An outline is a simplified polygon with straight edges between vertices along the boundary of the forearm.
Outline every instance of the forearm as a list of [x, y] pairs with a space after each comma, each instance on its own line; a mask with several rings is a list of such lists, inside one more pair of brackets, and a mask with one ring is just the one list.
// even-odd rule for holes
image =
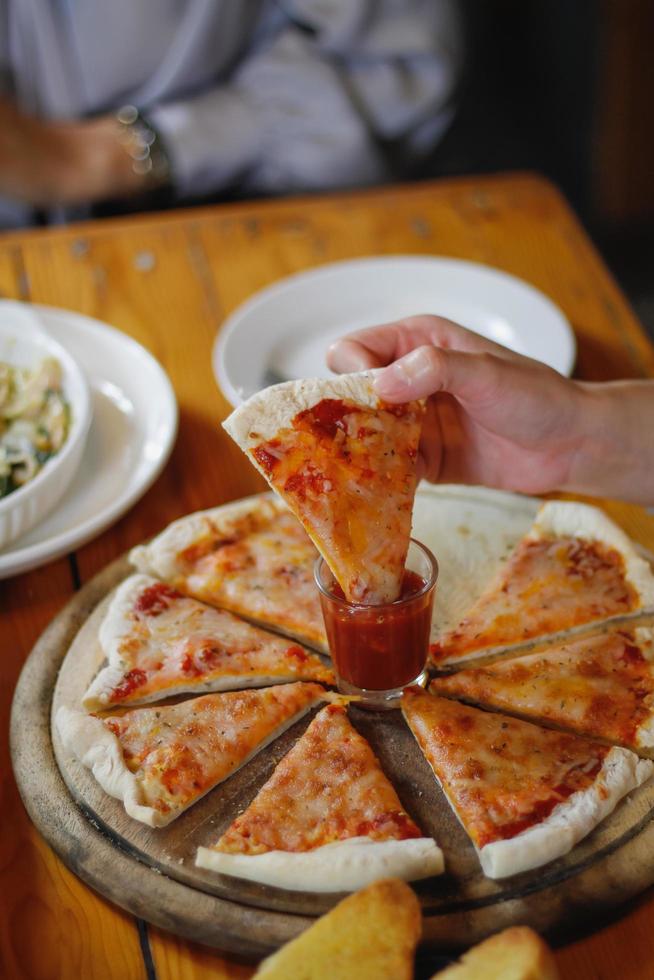
[[620, 499], [644, 505], [654, 505], [654, 381], [619, 381], [607, 383], [578, 383], [580, 402], [577, 424], [579, 433], [578, 447], [570, 461], [569, 476], [561, 490]]

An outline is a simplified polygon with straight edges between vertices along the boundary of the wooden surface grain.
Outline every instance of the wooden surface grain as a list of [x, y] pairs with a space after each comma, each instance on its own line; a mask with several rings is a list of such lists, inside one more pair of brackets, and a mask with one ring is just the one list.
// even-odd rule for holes
[[[514, 273], [545, 291], [568, 315], [578, 340], [577, 374], [587, 380], [654, 376], [654, 352], [629, 306], [558, 191], [536, 176], [519, 174], [454, 180], [324, 197], [228, 205], [0, 236], [0, 294], [65, 307], [102, 318], [140, 341], [158, 357], [172, 380], [180, 405], [180, 432], [170, 463], [143, 499], [116, 525], [77, 552], [73, 564], [63, 559], [40, 570], [0, 583], [1, 725], [6, 734], [9, 697], [22, 662], [47, 622], [81, 584], [120, 553], [183, 513], [229, 500], [261, 488], [261, 482], [218, 426], [228, 407], [215, 385], [210, 366], [210, 347], [222, 318], [254, 291], [284, 275], [333, 260], [375, 254], [411, 253], [447, 255], [480, 261]], [[1, 750], [3, 817], [0, 874], [4, 910], [0, 927], [0, 974], [12, 978], [78, 977], [237, 978], [248, 976], [249, 969], [158, 931], [144, 929], [72, 878], [38, 839], [18, 801], [4, 743]], [[654, 911], [654, 896], [649, 894], [614, 923], [556, 953], [564, 975], [585, 980], [619, 975], [634, 980], [651, 976], [654, 938], [646, 923]], [[607, 507], [628, 533], [654, 548], [654, 520], [639, 509], [613, 503]]]

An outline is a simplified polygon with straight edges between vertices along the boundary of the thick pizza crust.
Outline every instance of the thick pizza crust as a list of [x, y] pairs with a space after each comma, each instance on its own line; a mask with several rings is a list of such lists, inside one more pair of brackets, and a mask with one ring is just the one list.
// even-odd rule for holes
[[128, 815], [152, 827], [163, 826], [173, 818], [169, 815], [163, 815], [146, 804], [138, 781], [125, 765], [119, 741], [98, 718], [62, 706], [58, 709], [55, 721], [59, 735], [66, 749], [74, 754], [84, 766], [90, 769], [100, 785], [109, 795], [122, 801]]
[[366, 407], [377, 408], [381, 400], [372, 387], [376, 371], [365, 371], [327, 379], [305, 379], [286, 382], [266, 388], [254, 395], [232, 413], [222, 424], [234, 441], [245, 451], [277, 436], [280, 430], [290, 428], [293, 420], [297, 414], [314, 406], [324, 399], [347, 400]]
[[194, 544], [206, 534], [209, 521], [221, 536], [230, 537], [238, 527], [243, 518], [251, 514], [272, 520], [280, 513], [289, 511], [286, 505], [280, 498], [274, 498], [269, 494], [259, 494], [204, 511], [199, 511], [183, 517], [172, 523], [148, 544], [135, 547], [130, 551], [129, 558], [132, 565], [142, 572], [154, 575], [161, 579], [174, 582], [185, 569], [177, 557], [184, 550]]
[[654, 576], [649, 564], [638, 554], [632, 542], [624, 532], [600, 509], [589, 505], [575, 502], [549, 501], [540, 508], [527, 539], [538, 540], [549, 536], [562, 537], [573, 536], [584, 540], [600, 542], [617, 551], [624, 559], [626, 576], [640, 597], [641, 607], [646, 608], [654, 607]]
[[545, 820], [510, 839], [496, 841], [482, 847], [478, 852], [483, 873], [493, 879], [502, 878], [539, 867], [568, 853], [576, 843], [588, 834], [614, 809], [621, 798], [647, 780], [654, 770], [654, 762], [641, 759], [628, 749], [614, 747], [607, 754], [597, 778], [589, 788], [575, 793], [556, 807]]
[[443, 853], [432, 838], [424, 838], [375, 842], [363, 836], [331, 843], [305, 852], [288, 852], [277, 850], [255, 855], [229, 854], [205, 847], [197, 848], [196, 865], [213, 871], [286, 889], [316, 892], [354, 891], [382, 878], [392, 877], [410, 881], [438, 875], [444, 871]]
[[[167, 813], [163, 813], [148, 805], [138, 780], [125, 764], [119, 740], [103, 723], [99, 718], [62, 706], [58, 709], [55, 721], [60, 737], [64, 745], [83, 765], [91, 770], [93, 775], [106, 793], [122, 802], [128, 815], [135, 819], [152, 827], [162, 827], [167, 825], [214, 788], [221, 782], [211, 784], [205, 792], [195, 797], [186, 805]], [[231, 770], [225, 778], [234, 774], [263, 749], [274, 741], [315, 706], [317, 700], [306, 705], [276, 728]]]
[[115, 593], [98, 632], [99, 643], [111, 667], [121, 667], [125, 669], [131, 666], [123, 658], [120, 653], [120, 641], [134, 632], [133, 610], [135, 601], [142, 590], [150, 586], [158, 584], [158, 580], [148, 575], [142, 574], [134, 574], [123, 581]]

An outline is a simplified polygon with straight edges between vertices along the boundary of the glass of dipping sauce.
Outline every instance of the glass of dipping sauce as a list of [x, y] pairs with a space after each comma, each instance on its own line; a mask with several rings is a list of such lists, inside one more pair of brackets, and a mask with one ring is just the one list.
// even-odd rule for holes
[[401, 594], [394, 602], [381, 605], [367, 605], [348, 602], [325, 561], [321, 556], [316, 561], [314, 573], [318, 587], [329, 647], [341, 693], [359, 696], [362, 705], [376, 709], [397, 707], [404, 687], [425, 681], [434, 594], [438, 573], [436, 557], [423, 545], [412, 538], [407, 557]]

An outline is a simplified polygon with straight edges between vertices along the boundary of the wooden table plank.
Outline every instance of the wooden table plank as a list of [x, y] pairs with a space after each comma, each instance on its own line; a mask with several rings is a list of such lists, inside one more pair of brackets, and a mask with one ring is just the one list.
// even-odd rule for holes
[[35, 831], [24, 810], [12, 775], [7, 742], [11, 696], [24, 659], [43, 629], [74, 592], [68, 559], [62, 559], [40, 570], [0, 583], [0, 723], [2, 734], [0, 749], [2, 832], [0, 839], [0, 894], [3, 898], [0, 919], [0, 977], [27, 979], [82, 977], [97, 980], [113, 977], [134, 980], [144, 977], [144, 965], [134, 920], [109, 904], [87, 888], [59, 861]]
[[[260, 489], [261, 482], [218, 426], [229, 407], [214, 385], [209, 351], [221, 319], [254, 291], [284, 275], [326, 262], [366, 255], [402, 253], [447, 255], [485, 262], [527, 279], [553, 297], [573, 323], [579, 342], [578, 375], [588, 379], [654, 376], [654, 353], [626, 301], [555, 188], [530, 174], [465, 179], [316, 198], [248, 203], [107, 221], [69, 228], [22, 232], [0, 237], [0, 293], [71, 308], [103, 319], [136, 338], [157, 356], [171, 377], [181, 408], [180, 434], [171, 461], [153, 488], [118, 524], [76, 553], [83, 582], [121, 552], [185, 512], [223, 502]], [[25, 959], [17, 976], [142, 976], [144, 968], [133, 920], [108, 906], [73, 878], [36, 838], [16, 798], [11, 805], [11, 826], [20, 825], [26, 857], [16, 849], [0, 868], [10, 876], [4, 894], [17, 894], [9, 920], [27, 907], [27, 920], [36, 921], [36, 908], [48, 908], [31, 960]], [[623, 920], [556, 953], [565, 975], [584, 978], [620, 975], [644, 980], [654, 956], [647, 920], [654, 909], [654, 896], [648, 895]], [[13, 608], [2, 634], [14, 647], [0, 666], [4, 692], [11, 690], [21, 661], [37, 634], [71, 591], [69, 571], [64, 561], [0, 586], [3, 612], [7, 595]], [[154, 929], [149, 929], [150, 947], [158, 980], [249, 977], [251, 969]], [[639, 509], [608, 501], [607, 509], [635, 537], [654, 550], [654, 520]], [[21, 967], [12, 934], [2, 925], [2, 953], [14, 971]], [[124, 959], [106, 957], [118, 946]], [[3, 756], [4, 783], [12, 787]], [[25, 598], [36, 595], [35, 614]], [[39, 870], [25, 877], [25, 866]]]
[[652, 936], [652, 919], [654, 911], [654, 895], [651, 890], [646, 895], [630, 905], [623, 916], [594, 934], [555, 951], [555, 958], [563, 980], [577, 980], [582, 977], [597, 980], [649, 980], [654, 973], [654, 940]]
[[619, 377], [639, 377], [654, 374], [654, 352], [620, 291], [558, 192], [548, 183], [526, 176], [510, 181], [465, 180], [369, 195], [356, 208], [348, 198], [331, 198], [305, 209], [291, 203], [260, 208], [255, 222], [248, 209], [233, 210], [214, 220], [197, 224], [223, 306], [228, 313], [255, 290], [282, 276], [324, 262], [377, 254], [435, 254], [484, 262], [519, 276], [549, 294], [572, 322], [579, 343], [578, 376], [596, 380]]
[[192, 943], [153, 927], [149, 928], [149, 939], [158, 980], [169, 978], [176, 980], [248, 980], [255, 973], [255, 967], [242, 964], [223, 958], [214, 950]]

